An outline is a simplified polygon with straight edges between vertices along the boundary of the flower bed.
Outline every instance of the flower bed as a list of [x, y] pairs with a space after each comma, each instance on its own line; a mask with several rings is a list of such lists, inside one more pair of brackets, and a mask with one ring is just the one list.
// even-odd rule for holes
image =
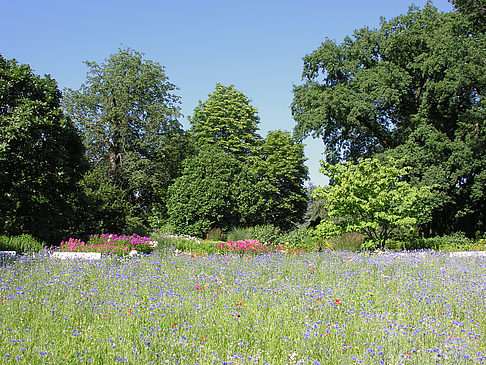
[[253, 240], [247, 239], [245, 240], [241, 240], [234, 242], [232, 241], [219, 243], [217, 246], [221, 251], [226, 252], [231, 252], [240, 254], [247, 253], [245, 254], [265, 253], [274, 252], [282, 250], [282, 246], [262, 243], [257, 240]]
[[136, 250], [137, 252], [148, 253], [152, 252], [157, 245], [157, 242], [147, 237], [141, 237], [135, 234], [131, 236], [121, 236], [113, 234], [95, 234], [90, 236], [88, 242], [86, 243], [79, 239], [71, 238], [67, 241], [61, 242], [60, 247], [61, 252], [95, 252], [122, 255], [128, 255], [132, 250]]

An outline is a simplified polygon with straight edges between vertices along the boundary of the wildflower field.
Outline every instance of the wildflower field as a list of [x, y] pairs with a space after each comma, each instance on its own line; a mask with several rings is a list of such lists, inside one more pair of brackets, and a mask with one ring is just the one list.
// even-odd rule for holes
[[276, 252], [250, 256], [227, 254], [193, 255], [175, 254], [173, 250], [156, 250], [152, 254], [135, 257], [105, 256], [100, 261], [58, 260], [46, 255], [24, 256], [0, 266], [0, 342], [2, 363], [87, 363], [104, 364], [122, 362], [135, 364], [478, 364], [486, 362], [485, 317], [486, 261], [482, 258], [451, 258], [448, 254], [431, 251], [402, 254], [395, 253], [373, 254], [332, 251], [295, 254]]

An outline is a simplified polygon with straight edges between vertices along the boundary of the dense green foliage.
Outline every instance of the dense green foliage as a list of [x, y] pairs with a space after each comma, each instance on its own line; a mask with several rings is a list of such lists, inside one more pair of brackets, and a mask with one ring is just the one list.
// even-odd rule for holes
[[[130, 229], [130, 221], [138, 221], [142, 224], [146, 224], [147, 218], [154, 208], [164, 211], [167, 188], [179, 173], [180, 165], [185, 156], [186, 143], [183, 131], [177, 119], [180, 115], [179, 108], [179, 97], [173, 94], [176, 86], [169, 82], [163, 67], [151, 61], [144, 60], [142, 54], [130, 49], [120, 49], [117, 54], [111, 55], [101, 66], [94, 62], [85, 62], [88, 67], [87, 80], [78, 91], [68, 90], [63, 102], [63, 106], [74, 121], [83, 136], [90, 162], [95, 170], [85, 179], [86, 193], [95, 204], [90, 206], [94, 211], [99, 228], [106, 230], [126, 231]], [[127, 209], [120, 210], [118, 214], [126, 215], [116, 219], [108, 214], [112, 203], [117, 206], [126, 205]]]
[[84, 153], [82, 142], [71, 121], [64, 116], [60, 107], [61, 94], [55, 81], [47, 75], [43, 77], [35, 75], [28, 65], [20, 65], [14, 60], [6, 60], [0, 54], [0, 233], [11, 235], [28, 233], [40, 239], [53, 243], [60, 240], [67, 234], [77, 229], [76, 206], [80, 204], [77, 184], [86, 168], [83, 157]]
[[293, 228], [295, 224], [301, 222], [306, 211], [307, 205], [307, 197], [304, 184], [308, 176], [308, 168], [304, 165], [305, 159], [303, 145], [294, 141], [289, 133], [278, 130], [269, 132], [262, 144], [258, 155], [253, 161], [252, 170], [264, 186], [263, 194], [262, 198], [266, 201], [264, 223], [274, 225], [286, 230]]
[[[429, 4], [421, 10], [412, 7], [407, 14], [382, 22], [379, 29], [364, 28], [355, 31], [353, 37], [347, 37], [340, 45], [328, 39], [316, 50], [304, 58], [303, 84], [294, 88], [293, 114], [297, 123], [295, 131], [299, 137], [311, 135], [321, 137], [326, 145], [328, 162], [356, 161], [361, 157], [367, 158], [386, 151], [412, 167], [410, 182], [417, 186], [436, 184], [441, 186], [436, 196], [432, 221], [425, 233], [432, 234], [464, 229], [470, 236], [484, 230], [486, 172], [486, 113], [484, 97], [486, 82], [486, 51], [484, 35], [478, 27], [473, 28], [474, 18], [484, 16], [484, 1], [455, 1], [464, 12], [441, 13]], [[469, 11], [470, 5], [475, 9], [482, 8], [482, 12]]]
[[241, 92], [235, 89], [234, 86], [225, 86], [217, 83], [215, 92], [210, 94], [207, 100], [203, 102], [200, 101], [198, 106], [194, 110], [194, 114], [190, 119], [192, 126], [190, 132], [194, 139], [197, 145], [202, 146], [209, 144], [215, 144], [221, 148], [226, 152], [233, 154], [243, 161], [247, 161], [250, 156], [254, 156], [261, 137], [257, 134], [259, 119], [257, 109], [250, 104], [251, 101]]
[[43, 242], [38, 240], [29, 234], [23, 234], [18, 236], [6, 236], [4, 235], [0, 236], [0, 251], [14, 251], [18, 254], [21, 254], [25, 252], [37, 252], [43, 249], [47, 245]]
[[457, 10], [461, 13], [468, 22], [468, 27], [471, 31], [471, 35], [475, 36], [479, 33], [484, 33], [486, 30], [486, 0], [451, 0]]
[[250, 172], [249, 167], [230, 154], [213, 145], [204, 147], [200, 151], [198, 155], [185, 161], [183, 173], [169, 189], [167, 205], [170, 223], [176, 228], [178, 233], [188, 234], [201, 237], [206, 235], [210, 229], [215, 227], [226, 230], [234, 226], [255, 224], [260, 216], [265, 203], [262, 199], [261, 186], [257, 181], [255, 175]]
[[431, 196], [431, 189], [428, 185], [420, 188], [411, 185], [405, 179], [410, 169], [395, 167], [396, 162], [392, 159], [381, 161], [377, 159], [360, 159], [356, 165], [350, 162], [343, 164], [337, 164], [323, 163], [322, 172], [330, 178], [333, 183], [329, 186], [318, 188], [313, 192], [315, 196], [324, 200], [329, 219], [323, 220], [316, 228], [316, 234], [325, 237], [331, 237], [346, 233], [358, 232], [364, 234], [369, 240], [365, 243], [370, 247], [384, 247], [388, 239], [397, 238], [406, 238], [417, 233], [419, 225], [430, 219], [428, 201]]
[[[308, 228], [318, 226], [316, 236], [322, 240], [335, 233], [341, 236], [324, 243], [330, 246], [356, 246], [365, 235], [377, 245], [416, 247], [429, 244], [416, 236], [432, 237], [464, 231], [467, 237], [481, 238], [485, 228], [486, 196], [486, 113], [484, 97], [486, 83], [485, 0], [451, 0], [457, 11], [442, 14], [429, 4], [422, 9], [411, 7], [407, 14], [382, 22], [378, 29], [362, 28], [339, 44], [329, 39], [304, 59], [303, 84], [295, 87], [292, 113], [297, 123], [294, 135], [277, 129], [263, 138], [258, 133], [260, 118], [250, 99], [232, 86], [221, 85], [195, 108], [188, 133], [180, 125], [180, 98], [174, 94], [178, 88], [168, 80], [163, 67], [131, 49], [121, 49], [102, 63], [86, 62], [88, 70], [86, 81], [77, 91], [67, 89], [63, 100], [54, 79], [35, 75], [28, 66], [0, 58], [0, 234], [19, 236], [22, 232], [53, 244], [73, 234], [84, 237], [93, 232], [135, 233], [146, 235], [148, 226], [217, 239], [240, 227], [251, 235], [272, 226], [280, 241], [290, 234], [312, 245]], [[331, 186], [318, 189], [312, 198], [303, 186], [308, 176], [302, 139], [310, 135], [322, 138], [326, 146], [325, 173], [331, 176]], [[304, 230], [293, 230], [305, 221]], [[399, 241], [409, 237], [408, 246]]]
[[[271, 224], [287, 230], [302, 220], [307, 205], [307, 201], [304, 183], [308, 175], [307, 169], [304, 163], [305, 159], [303, 145], [293, 140], [290, 133], [278, 130], [270, 132], [264, 140], [257, 134], [259, 118], [256, 110], [245, 95], [233, 87], [217, 84], [216, 89], [205, 102], [200, 102], [194, 111], [194, 116], [190, 118], [192, 125], [190, 133], [199, 149], [203, 149], [209, 145], [218, 146], [225, 152], [241, 161], [252, 175], [251, 180], [256, 185], [253, 194], [257, 194], [254, 199], [259, 202], [257, 213], [251, 213], [251, 219], [245, 219], [241, 220], [239, 216], [229, 219], [226, 228], [232, 228], [236, 224], [253, 221], [259, 224]], [[222, 209], [228, 210], [227, 204], [220, 200], [220, 203], [213, 202], [213, 206]], [[206, 223], [204, 227], [220, 227], [214, 218], [212, 224]], [[225, 190], [225, 185], [220, 183], [221, 188]], [[185, 169], [185, 174], [191, 173]], [[191, 201], [198, 198], [194, 197]]]

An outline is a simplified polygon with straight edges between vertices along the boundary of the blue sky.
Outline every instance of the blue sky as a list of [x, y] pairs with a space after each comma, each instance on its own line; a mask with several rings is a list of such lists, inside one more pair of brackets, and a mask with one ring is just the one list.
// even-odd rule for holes
[[[0, 0], [2, 14], [0, 24], [0, 53], [7, 59], [15, 58], [19, 63], [29, 64], [37, 74], [49, 74], [56, 79], [61, 90], [67, 88], [78, 89], [85, 80], [87, 68], [82, 61], [95, 61], [100, 63], [123, 46], [145, 53], [145, 58], [157, 62], [166, 67], [167, 77], [179, 88], [178, 95], [182, 97], [182, 111], [185, 116], [191, 115], [199, 100], [204, 100], [215, 88], [216, 83], [232, 84], [250, 98], [259, 111], [260, 121], [260, 133], [264, 138], [268, 131], [278, 129], [292, 131], [295, 125], [290, 112], [293, 85], [301, 84], [302, 58], [316, 49], [326, 37], [341, 42], [345, 36], [362, 27], [377, 28], [381, 17], [388, 19], [407, 12], [412, 2], [405, 0], [360, 0], [322, 1], [306, 0], [186, 1], [144, 0], [134, 1]], [[322, 141], [307, 138], [305, 150], [312, 184], [323, 185], [327, 180], [318, 170], [324, 148]], [[436, 0], [432, 2], [439, 10], [447, 12], [453, 9], [447, 0]], [[424, 7], [426, 0], [414, 0], [413, 5]], [[187, 118], [181, 123], [188, 128]]]

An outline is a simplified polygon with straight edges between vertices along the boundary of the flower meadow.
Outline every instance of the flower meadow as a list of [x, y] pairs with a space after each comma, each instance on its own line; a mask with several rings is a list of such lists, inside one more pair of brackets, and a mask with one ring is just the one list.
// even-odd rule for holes
[[170, 250], [157, 250], [152, 254], [133, 257], [104, 256], [101, 260], [57, 260], [47, 255], [23, 256], [0, 267], [0, 324], [1, 358], [3, 363], [41, 363], [220, 364], [480, 364], [486, 362], [485, 328], [486, 262], [483, 258], [453, 258], [446, 254], [430, 251], [402, 254], [395, 253], [373, 254], [332, 251], [295, 254], [276, 252], [258, 255], [214, 254], [200, 256], [177, 254]]

